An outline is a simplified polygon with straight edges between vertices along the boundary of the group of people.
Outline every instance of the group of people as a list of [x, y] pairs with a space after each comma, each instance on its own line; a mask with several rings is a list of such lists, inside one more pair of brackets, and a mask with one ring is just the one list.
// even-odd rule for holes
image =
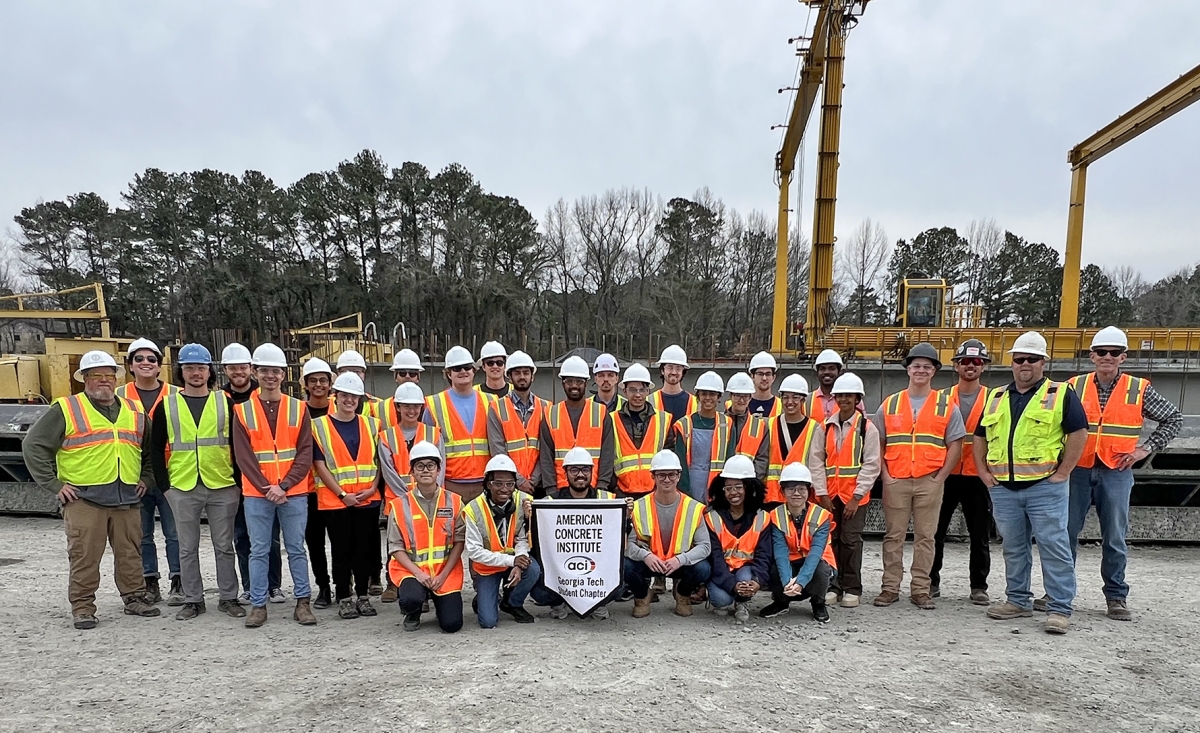
[[[463, 627], [462, 591], [468, 574], [474, 586], [473, 609], [481, 628], [495, 627], [502, 612], [520, 623], [534, 622], [527, 599], [565, 619], [568, 605], [542, 578], [530, 499], [615, 499], [628, 506], [622, 600], [633, 600], [632, 616], [646, 617], [670, 580], [675, 614], [688, 617], [697, 603], [743, 623], [757, 594], [770, 594], [762, 618], [786, 613], [792, 601], [808, 600], [816, 622], [828, 622], [830, 604], [854, 609], [863, 596], [862, 537], [872, 487], [880, 479], [885, 526], [882, 587], [872, 604], [889, 607], [900, 599], [905, 537], [912, 522], [911, 603], [932, 610], [940, 594], [944, 543], [955, 509], [961, 506], [970, 538], [969, 599], [1000, 620], [1047, 611], [1046, 632], [1066, 633], [1075, 595], [1074, 559], [1084, 518], [1095, 504], [1103, 537], [1102, 573], [1109, 618], [1127, 620], [1126, 537], [1133, 465], [1172, 440], [1183, 422], [1179, 411], [1145, 380], [1123, 373], [1127, 336], [1112, 326], [1096, 334], [1089, 353], [1096, 370], [1061, 383], [1043, 376], [1050, 356], [1040, 333], [1024, 333], [1011, 348], [1012, 382], [991, 389], [980, 382], [992, 359], [985, 344], [969, 339], [953, 352], [954, 386], [934, 389], [942, 357], [932, 344], [916, 344], [904, 359], [909, 384], [867, 413], [864, 383], [829, 349], [815, 359], [816, 390], [798, 373], [788, 374], [774, 390], [779, 364], [765, 351], [727, 381], [708, 370], [686, 391], [687, 355], [677, 344], [664, 349], [657, 364], [659, 388], [647, 367], [601, 354], [592, 365], [572, 355], [558, 369], [565, 399], [551, 403], [531, 391], [537, 367], [528, 355], [488, 341], [477, 360], [463, 346], [449, 348], [443, 367], [447, 388], [426, 397], [419, 384], [425, 368], [414, 351], [400, 350], [391, 367], [397, 388], [383, 400], [366, 392], [366, 361], [356, 350], [343, 351], [334, 366], [312, 357], [301, 366], [304, 401], [283, 392], [290, 364], [278, 345], [226, 346], [219, 361], [227, 383], [217, 388], [218, 365], [204, 346], [190, 343], [177, 350], [173, 385], [160, 377], [162, 351], [148, 339], [132, 342], [123, 365], [103, 351], [85, 353], [75, 374], [83, 392], [58, 399], [26, 435], [23, 450], [32, 478], [62, 501], [70, 564], [69, 598], [76, 629], [94, 628], [103, 546], [111, 543], [125, 614], [153, 617], [161, 612], [155, 524], [162, 526], [171, 577], [166, 601], [186, 620], [206, 611], [199, 561], [201, 515], [206, 517], [215, 554], [220, 610], [254, 628], [266, 623], [268, 603], [281, 600], [282, 554], [287, 555], [298, 624], [317, 624], [313, 610], [335, 606], [342, 620], [378, 614], [370, 598], [397, 604], [410, 631], [431, 611], [444, 632]], [[988, 589], [992, 521], [1004, 541], [1006, 600], [992, 604]], [[1031, 588], [1032, 538], [1039, 547], [1046, 595], [1034, 600]], [[1158, 424], [1147, 438], [1140, 437], [1146, 417]], [[126, 367], [135, 379], [116, 386]], [[607, 619], [607, 602], [590, 613]]]

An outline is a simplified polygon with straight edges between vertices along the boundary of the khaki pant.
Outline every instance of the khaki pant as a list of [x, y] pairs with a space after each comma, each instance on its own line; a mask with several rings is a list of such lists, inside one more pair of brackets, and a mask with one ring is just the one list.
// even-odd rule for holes
[[74, 617], [96, 614], [95, 596], [100, 584], [100, 567], [106, 543], [110, 544], [113, 550], [116, 585], [124, 601], [132, 595], [145, 592], [145, 581], [142, 574], [140, 546], [142, 535], [140, 504], [115, 507], [100, 507], [81, 498], [62, 507], [70, 569], [68, 596]]
[[474, 482], [460, 482], [451, 480], [447, 480], [443, 483], [445, 489], [460, 496], [464, 505], [476, 498], [483, 493], [484, 487], [482, 481]]
[[898, 480], [883, 485], [883, 502], [886, 530], [882, 548], [883, 564], [882, 590], [899, 594], [903, 574], [903, 551], [910, 518], [913, 524], [913, 558], [911, 568], [910, 594], [914, 596], [930, 594], [930, 571], [935, 553], [935, 538], [943, 492], [943, 482], [935, 481], [932, 474], [924, 477]]

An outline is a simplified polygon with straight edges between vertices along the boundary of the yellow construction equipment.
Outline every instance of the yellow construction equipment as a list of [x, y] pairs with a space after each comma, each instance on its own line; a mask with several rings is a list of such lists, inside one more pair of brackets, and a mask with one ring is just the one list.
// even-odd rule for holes
[[280, 338], [289, 354], [289, 361], [300, 363], [317, 356], [333, 365], [341, 353], [349, 349], [357, 350], [368, 363], [391, 363], [394, 349], [392, 344], [379, 341], [375, 324], [371, 321], [364, 326], [363, 313], [359, 312], [321, 323], [284, 331]]

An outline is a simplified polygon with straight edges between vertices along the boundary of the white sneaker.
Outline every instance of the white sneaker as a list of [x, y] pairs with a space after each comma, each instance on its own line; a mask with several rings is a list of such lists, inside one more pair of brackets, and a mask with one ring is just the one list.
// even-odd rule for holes
[[826, 593], [825, 597], [825, 601], [827, 605], [833, 605], [839, 602], [838, 596], [837, 592], [831, 590]]
[[282, 590], [283, 589], [275, 589], [269, 592], [269, 603], [282, 603], [286, 602], [286, 596]]
[[855, 608], [859, 606], [860, 600], [860, 596], [848, 593], [843, 595], [840, 605], [843, 608]]
[[716, 607], [706, 603], [706, 606], [710, 607], [713, 614], [720, 617], [728, 617], [733, 610], [733, 606]]
[[736, 602], [734, 609], [734, 617], [736, 622], [741, 623], [746, 623], [749, 619], [749, 613], [748, 602]]
[[592, 618], [599, 620], [607, 620], [610, 616], [608, 607], [605, 605], [595, 609], [592, 614]]
[[240, 605], [247, 606], [251, 604], [250, 598], [251, 598], [249, 591], [242, 591], [237, 598]]
[[551, 606], [550, 617], [554, 619], [566, 619], [569, 613], [566, 603]]

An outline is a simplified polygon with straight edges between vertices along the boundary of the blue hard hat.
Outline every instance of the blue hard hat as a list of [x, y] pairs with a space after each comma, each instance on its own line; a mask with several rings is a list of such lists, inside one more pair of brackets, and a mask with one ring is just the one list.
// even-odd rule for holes
[[207, 348], [200, 344], [190, 343], [185, 345], [180, 349], [177, 361], [179, 365], [190, 364], [212, 364], [212, 358], [210, 353]]

